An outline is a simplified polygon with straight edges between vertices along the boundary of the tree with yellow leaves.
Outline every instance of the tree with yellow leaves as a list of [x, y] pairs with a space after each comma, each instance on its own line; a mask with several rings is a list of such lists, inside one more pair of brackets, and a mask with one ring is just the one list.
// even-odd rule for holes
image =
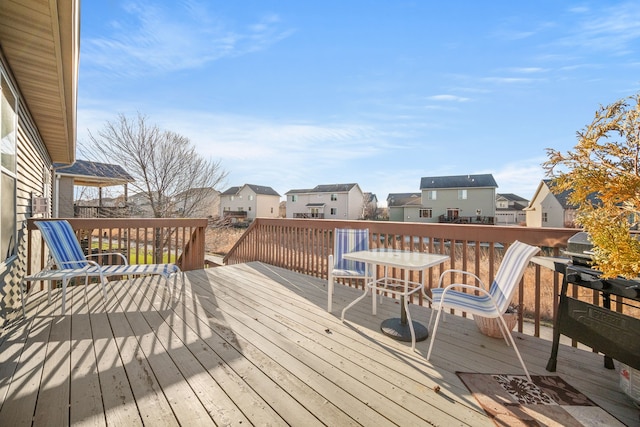
[[564, 154], [554, 149], [547, 149], [548, 160], [543, 165], [548, 177], [553, 178], [552, 190], [555, 194], [570, 189], [568, 201], [578, 207], [576, 221], [588, 233], [594, 248], [594, 267], [602, 272], [605, 278], [620, 276], [633, 279], [640, 275], [640, 242], [630, 233], [631, 229], [637, 228], [640, 210], [640, 94], [616, 101], [605, 107], [601, 106], [596, 112], [593, 122], [577, 134], [578, 142], [574, 149]]

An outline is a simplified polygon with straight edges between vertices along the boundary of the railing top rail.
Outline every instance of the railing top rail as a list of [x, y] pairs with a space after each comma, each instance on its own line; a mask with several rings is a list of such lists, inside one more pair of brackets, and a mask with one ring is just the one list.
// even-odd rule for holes
[[512, 242], [516, 239], [532, 245], [555, 248], [564, 248], [568, 239], [580, 230], [575, 228], [528, 227], [473, 224], [414, 223], [406, 222], [333, 220], [321, 219], [306, 219], [296, 218], [292, 219], [256, 218], [244, 234], [248, 235], [255, 227], [264, 226], [276, 226], [330, 230], [336, 228], [368, 228], [372, 234], [380, 234], [433, 237], [448, 240], [473, 241], [496, 243]]
[[208, 219], [204, 218], [29, 218], [27, 221], [27, 230], [36, 230], [35, 222], [40, 221], [63, 219], [68, 220], [73, 229], [110, 228], [140, 228], [163, 227], [207, 227], [208, 223]]

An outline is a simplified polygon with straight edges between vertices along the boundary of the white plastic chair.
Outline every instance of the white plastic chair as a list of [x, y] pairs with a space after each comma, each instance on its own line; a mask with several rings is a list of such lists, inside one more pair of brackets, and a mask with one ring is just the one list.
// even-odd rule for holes
[[329, 254], [328, 261], [329, 270], [328, 275], [328, 304], [327, 311], [332, 312], [332, 298], [334, 290], [335, 279], [340, 278], [365, 278], [365, 263], [344, 259], [343, 254], [351, 252], [360, 251], [369, 249], [369, 229], [334, 229], [334, 247], [333, 254]]
[[[437, 311], [436, 319], [432, 334], [427, 356], [428, 361], [430, 358], [441, 316], [444, 309], [457, 309], [475, 315], [498, 319], [500, 329], [507, 345], [512, 345], [529, 381], [531, 378], [503, 316], [510, 304], [517, 286], [520, 281], [531, 258], [538, 252], [539, 248], [515, 241], [506, 251], [493, 282], [488, 290], [480, 278], [472, 273], [460, 270], [446, 270], [440, 276], [438, 288], [432, 289], [433, 308], [430, 319], [429, 328], [433, 319], [433, 315]], [[470, 276], [477, 281], [479, 285], [453, 283], [443, 288], [443, 279], [451, 273], [459, 273]], [[461, 292], [464, 288], [469, 292]]]
[[[174, 264], [130, 264], [122, 253], [101, 253], [93, 255], [85, 255], [79, 242], [69, 222], [65, 220], [52, 220], [48, 221], [36, 221], [36, 225], [41, 232], [43, 238], [49, 249], [50, 255], [50, 260], [48, 264], [42, 271], [24, 278], [21, 286], [23, 315], [25, 311], [24, 283], [28, 281], [49, 281], [48, 295], [50, 301], [51, 287], [51, 280], [62, 280], [62, 311], [64, 315], [67, 283], [73, 278], [84, 277], [86, 286], [89, 277], [99, 277], [102, 287], [104, 299], [107, 300], [106, 285], [106, 277], [113, 276], [152, 275], [160, 275], [168, 282], [171, 275], [181, 272], [179, 267]], [[93, 256], [117, 256], [121, 258], [123, 264], [102, 266], [89, 258]], [[170, 283], [169, 284], [170, 293], [173, 293]]]

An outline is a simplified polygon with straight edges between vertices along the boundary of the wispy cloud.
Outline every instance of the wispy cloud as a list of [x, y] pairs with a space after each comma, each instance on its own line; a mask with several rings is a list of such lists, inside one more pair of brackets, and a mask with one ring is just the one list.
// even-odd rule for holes
[[514, 67], [507, 70], [514, 73], [528, 74], [532, 74], [543, 73], [548, 71], [548, 69], [540, 67]]
[[631, 44], [640, 38], [640, 2], [629, 2], [610, 7], [605, 7], [601, 9], [592, 11], [588, 9], [575, 9], [571, 10], [576, 14], [577, 22], [570, 34], [560, 40], [560, 44], [570, 47], [578, 47], [593, 51], [601, 51], [621, 55], [637, 51]]
[[430, 96], [426, 99], [437, 101], [456, 102], [466, 102], [470, 100], [470, 98], [464, 97], [448, 94], [441, 94], [439, 95]]
[[166, 72], [197, 68], [221, 58], [241, 55], [265, 49], [292, 34], [294, 30], [281, 28], [281, 23], [277, 15], [271, 14], [264, 16], [258, 21], [243, 28], [235, 28], [213, 14], [205, 3], [191, 2], [181, 4], [171, 11], [152, 2], [129, 3], [125, 8], [126, 19], [110, 22], [111, 32], [108, 36], [83, 40], [82, 51], [82, 60], [94, 67], [120, 75], [134, 76], [156, 72]]
[[489, 83], [498, 84], [502, 85], [503, 84], [521, 84], [525, 83], [526, 84], [535, 82], [540, 80], [532, 78], [512, 77], [501, 77], [495, 76], [497, 77], [487, 77], [480, 79]]

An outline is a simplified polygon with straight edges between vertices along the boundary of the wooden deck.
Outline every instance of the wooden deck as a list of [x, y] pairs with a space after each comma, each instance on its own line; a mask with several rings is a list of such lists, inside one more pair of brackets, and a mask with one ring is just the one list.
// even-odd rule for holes
[[[407, 343], [395, 341], [379, 333], [379, 321], [399, 314], [399, 304], [387, 298], [378, 308], [378, 316], [372, 316], [369, 299], [347, 312], [347, 323], [339, 322], [339, 311], [362, 291], [337, 285], [333, 315], [326, 312], [326, 281], [259, 263], [252, 263], [188, 272], [184, 282], [179, 281], [173, 300], [155, 277], [111, 284], [106, 305], [97, 286], [73, 287], [68, 295], [67, 314], [61, 316], [59, 295], [48, 305], [45, 292], [35, 294], [29, 299], [27, 319], [16, 321], [6, 332], [0, 347], [0, 426], [43, 425], [187, 425], [292, 425], [296, 426], [395, 425], [493, 425], [454, 373], [460, 371], [522, 374], [514, 353], [502, 340], [481, 336], [472, 320], [450, 317], [439, 332], [431, 362], [424, 359], [429, 341], [419, 342], [414, 354]], [[617, 372], [603, 369], [601, 356], [587, 351], [561, 346], [557, 374], [628, 425], [638, 425], [638, 411], [619, 388]], [[518, 334], [517, 343], [532, 374], [548, 374], [544, 368], [550, 352], [550, 342]], [[427, 308], [411, 306], [412, 316], [426, 323], [430, 312]]]

